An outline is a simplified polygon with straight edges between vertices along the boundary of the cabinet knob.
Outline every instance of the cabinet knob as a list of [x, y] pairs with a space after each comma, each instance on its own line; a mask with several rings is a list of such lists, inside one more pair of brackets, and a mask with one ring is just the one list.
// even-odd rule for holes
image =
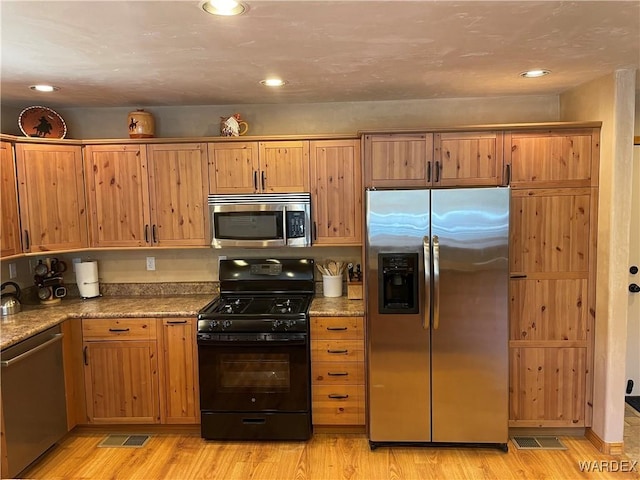
[[632, 293], [639, 293], [640, 291], [640, 286], [637, 284], [633, 283], [629, 285], [629, 291]]

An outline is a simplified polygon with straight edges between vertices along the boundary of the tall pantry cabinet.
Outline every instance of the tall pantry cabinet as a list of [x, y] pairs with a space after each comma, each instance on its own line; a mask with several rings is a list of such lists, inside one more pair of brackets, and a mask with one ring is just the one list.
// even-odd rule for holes
[[595, 256], [599, 153], [599, 129], [524, 131], [506, 133], [505, 137], [512, 189], [510, 260], [510, 427], [583, 427], [591, 425], [593, 342], [595, 314]]

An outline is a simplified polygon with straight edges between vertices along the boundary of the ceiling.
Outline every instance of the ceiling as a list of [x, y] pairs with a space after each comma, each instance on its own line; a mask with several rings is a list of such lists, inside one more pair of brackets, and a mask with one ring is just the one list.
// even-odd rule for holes
[[[249, 11], [238, 17], [212, 17], [201, 10], [197, 1], [0, 1], [1, 32], [1, 67], [0, 100], [3, 105], [20, 106], [39, 104], [62, 108], [334, 102], [518, 95], [554, 95], [620, 68], [640, 68], [640, 1], [400, 1], [247, 1]], [[281, 76], [289, 83], [280, 89], [267, 88], [258, 82], [271, 74]], [[553, 74], [537, 79], [522, 79], [518, 73], [531, 68], [548, 68]], [[61, 90], [47, 95], [29, 90], [30, 85], [49, 82]]]

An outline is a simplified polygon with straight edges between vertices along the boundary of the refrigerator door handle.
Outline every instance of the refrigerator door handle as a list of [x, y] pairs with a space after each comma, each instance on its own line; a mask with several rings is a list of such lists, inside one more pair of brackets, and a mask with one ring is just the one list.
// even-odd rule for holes
[[430, 283], [431, 279], [430, 262], [431, 264], [430, 255], [430, 240], [429, 236], [423, 236], [423, 249], [425, 290], [424, 294], [425, 302], [423, 321], [423, 329], [428, 330], [430, 327], [430, 316], [431, 304]]
[[433, 245], [433, 259], [434, 275], [433, 273], [434, 281], [433, 310], [434, 330], [437, 330], [439, 326], [439, 307], [440, 293], [439, 250], [439, 237], [435, 234], [432, 239]]

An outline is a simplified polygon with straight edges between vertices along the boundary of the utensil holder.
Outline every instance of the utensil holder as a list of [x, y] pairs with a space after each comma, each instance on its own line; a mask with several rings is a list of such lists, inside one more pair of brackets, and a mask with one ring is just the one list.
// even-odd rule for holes
[[338, 297], [342, 296], [342, 276], [333, 276], [323, 275], [323, 297]]

